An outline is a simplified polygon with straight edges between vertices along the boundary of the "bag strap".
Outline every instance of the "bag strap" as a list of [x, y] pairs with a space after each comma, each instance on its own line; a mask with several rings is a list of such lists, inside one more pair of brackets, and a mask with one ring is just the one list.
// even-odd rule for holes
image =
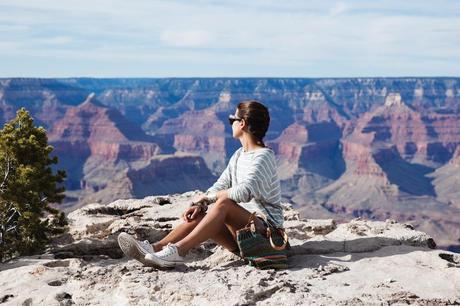
[[247, 224], [245, 226], [246, 228], [251, 226], [251, 224], [253, 224], [255, 222], [256, 218], [256, 214], [254, 211], [249, 217]]
[[[284, 250], [286, 247], [288, 243], [288, 238], [287, 234], [284, 229], [273, 227], [269, 227], [271, 226], [267, 223], [266, 237], [269, 239], [271, 247], [275, 250]], [[257, 230], [256, 229], [255, 222], [257, 218], [256, 212], [252, 212], [249, 218], [246, 225], [245, 225], [244, 229], [248, 229], [249, 228], [254, 234]], [[272, 237], [273, 230], [274, 230], [278, 231], [283, 238], [283, 244], [279, 246], [276, 245], [273, 240], [273, 235]], [[266, 218], [263, 219], [266, 220]]]
[[272, 238], [272, 231], [270, 227], [267, 227], [267, 236], [269, 237], [270, 243], [273, 249], [278, 250], [283, 250], [286, 248], [288, 241], [288, 237], [286, 232], [285, 231], [285, 230], [277, 228], [275, 229], [282, 235], [283, 239], [283, 243], [281, 246], [277, 246], [274, 242]]

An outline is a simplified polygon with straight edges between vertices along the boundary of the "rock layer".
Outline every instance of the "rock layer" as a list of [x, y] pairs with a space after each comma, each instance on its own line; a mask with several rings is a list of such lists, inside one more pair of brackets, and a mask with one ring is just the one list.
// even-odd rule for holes
[[[203, 188], [222, 172], [230, 156], [241, 144], [231, 137], [231, 129], [226, 119], [241, 100], [258, 99], [269, 107], [271, 122], [265, 140], [278, 155], [283, 199], [291, 201], [308, 217], [333, 217], [345, 219], [362, 216], [384, 220], [390, 217], [402, 221], [416, 219], [420, 228], [436, 237], [444, 247], [457, 246], [459, 237], [455, 228], [458, 223], [454, 217], [459, 215], [456, 188], [460, 175], [452, 165], [458, 164], [460, 136], [460, 78], [345, 78], [337, 79], [253, 78], [83, 79], [0, 79], [0, 120], [10, 120], [19, 106], [26, 106], [37, 121], [49, 130], [52, 142], [69, 175], [66, 185], [68, 210], [93, 201], [108, 203], [118, 198], [140, 197], [160, 190], [152, 187], [163, 178], [157, 177], [145, 184], [146, 175], [135, 175], [141, 182], [132, 181], [127, 173], [136, 173], [142, 165], [150, 165], [149, 159], [160, 152], [171, 155], [177, 152], [200, 156], [206, 165], [199, 177], [212, 173], [210, 180], [201, 180], [196, 188]], [[90, 92], [95, 92], [100, 103], [80, 104]], [[189, 191], [188, 174], [178, 181], [185, 183], [177, 187], [179, 192]]]

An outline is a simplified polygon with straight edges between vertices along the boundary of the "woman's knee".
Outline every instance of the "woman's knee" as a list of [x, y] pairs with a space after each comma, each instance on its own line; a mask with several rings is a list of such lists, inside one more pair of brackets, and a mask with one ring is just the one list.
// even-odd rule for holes
[[231, 205], [236, 204], [234, 201], [228, 198], [224, 199], [218, 199], [213, 205], [213, 209], [215, 209], [222, 210], [223, 208], [227, 208]]

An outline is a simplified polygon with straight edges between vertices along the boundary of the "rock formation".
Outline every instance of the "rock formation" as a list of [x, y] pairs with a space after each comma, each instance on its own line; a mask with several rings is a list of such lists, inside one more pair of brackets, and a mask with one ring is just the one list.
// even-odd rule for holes
[[285, 202], [285, 226], [290, 237], [289, 270], [258, 270], [246, 265], [238, 257], [209, 241], [187, 254], [186, 264], [171, 270], [159, 270], [143, 266], [135, 260], [124, 257], [115, 240], [119, 232], [127, 232], [142, 240], [156, 241], [164, 236], [181, 221], [179, 217], [197, 191], [177, 195], [152, 196], [139, 200], [118, 200], [108, 205], [90, 204], [69, 214], [70, 230], [68, 234], [56, 238], [45, 254], [17, 258], [0, 265], [0, 304], [5, 305], [179, 305], [201, 305], [206, 304], [233, 305], [301, 305], [316, 304], [339, 305], [379, 305], [383, 304], [460, 305], [460, 256], [454, 253], [435, 249], [436, 245], [433, 239], [425, 233], [416, 231], [410, 223], [398, 223], [394, 220], [376, 221], [357, 219], [338, 225], [333, 219], [304, 219]]
[[220, 120], [212, 109], [208, 109], [203, 111], [189, 111], [177, 118], [170, 119], [165, 121], [160, 129], [156, 131], [156, 136], [165, 139], [170, 139], [172, 143], [168, 144], [160, 143], [160, 145], [172, 146], [176, 150], [180, 152], [186, 152], [199, 154], [203, 157], [207, 164], [209, 169], [216, 170], [219, 174], [225, 169], [226, 145], [225, 124]]
[[66, 182], [68, 193], [66, 207], [73, 209], [89, 202], [108, 202], [117, 198], [143, 197], [148, 194], [169, 193], [175, 193], [185, 188], [205, 188], [213, 181], [213, 177], [200, 156], [189, 153], [162, 155], [160, 146], [153, 141], [153, 137], [145, 134], [139, 127], [130, 122], [115, 109], [103, 105], [95, 99], [95, 95], [91, 93], [83, 103], [75, 107], [70, 107], [62, 119], [56, 122], [49, 134], [49, 140], [55, 149], [54, 153], [60, 157], [60, 166], [65, 168], [69, 174]]
[[[251, 78], [89, 79], [0, 79], [0, 120], [10, 120], [19, 106], [26, 106], [39, 123], [47, 128], [62, 163], [69, 173], [66, 209], [70, 210], [90, 202], [98, 201], [107, 204], [118, 198], [142, 197], [146, 195], [181, 192], [195, 188], [206, 189], [221, 172], [230, 157], [240, 144], [231, 137], [231, 129], [227, 122], [228, 113], [233, 113], [238, 102], [248, 99], [258, 99], [268, 106], [271, 114], [271, 123], [265, 139], [278, 156], [283, 199], [291, 202], [307, 217], [347, 219], [360, 216], [383, 220], [387, 218], [414, 221], [417, 228], [429, 233], [445, 248], [457, 248], [459, 244], [458, 223], [459, 208], [457, 187], [460, 175], [454, 165], [458, 164], [460, 137], [460, 78], [345, 78], [335, 79]], [[151, 167], [162, 167], [157, 160], [179, 163], [185, 153], [184, 167], [175, 167], [173, 172], [180, 177], [177, 184], [171, 184], [173, 175], [148, 179], [150, 175], [165, 171], [154, 171]], [[95, 92], [99, 103], [80, 104], [90, 92]], [[198, 175], [197, 186], [191, 186], [190, 173], [182, 173], [180, 169], [188, 169]], [[171, 157], [152, 161], [160, 152]]]

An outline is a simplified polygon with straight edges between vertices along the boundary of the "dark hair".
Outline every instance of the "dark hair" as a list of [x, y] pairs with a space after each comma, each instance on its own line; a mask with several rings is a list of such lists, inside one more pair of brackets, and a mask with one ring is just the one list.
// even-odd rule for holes
[[270, 121], [269, 111], [263, 104], [255, 100], [246, 100], [238, 104], [237, 109], [237, 113], [238, 117], [244, 119], [247, 124], [248, 131], [255, 139], [257, 144], [265, 147], [263, 139], [268, 129]]

